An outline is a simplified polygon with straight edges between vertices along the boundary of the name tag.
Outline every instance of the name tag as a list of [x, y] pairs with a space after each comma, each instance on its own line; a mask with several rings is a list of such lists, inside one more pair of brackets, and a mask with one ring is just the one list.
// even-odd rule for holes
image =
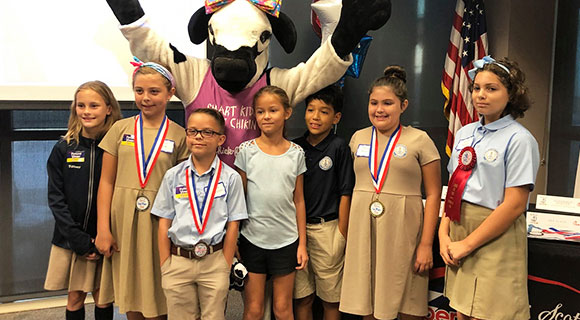
[[370, 145], [368, 144], [359, 144], [356, 152], [356, 156], [359, 157], [369, 157], [370, 153]]
[[132, 134], [124, 134], [122, 138], [121, 145], [129, 146], [134, 147], [134, 135]]
[[161, 151], [169, 154], [173, 153], [174, 149], [174, 145], [175, 145], [174, 141], [170, 140], [165, 140], [162, 146]]
[[456, 150], [461, 150], [466, 147], [471, 145], [473, 141], [473, 137], [468, 137], [470, 138], [465, 138], [459, 141], [456, 147]]
[[223, 197], [227, 194], [227, 191], [223, 182], [219, 182], [218, 186], [217, 186], [214, 198], [218, 198]]
[[67, 153], [67, 163], [80, 163], [85, 162], [85, 152], [83, 151], [70, 151], [68, 152]]
[[188, 194], [187, 187], [185, 186], [177, 186], [175, 192], [175, 199], [186, 199], [188, 198]]

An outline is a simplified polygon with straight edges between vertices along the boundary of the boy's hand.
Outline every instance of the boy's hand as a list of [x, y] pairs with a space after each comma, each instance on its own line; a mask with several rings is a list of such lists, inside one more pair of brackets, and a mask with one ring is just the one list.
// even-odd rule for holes
[[95, 245], [98, 251], [106, 257], [108, 258], [112, 256], [113, 253], [119, 251], [116, 241], [109, 230], [106, 232], [98, 232], [95, 241]]
[[160, 268], [167, 260], [168, 258], [169, 260], [170, 255], [172, 254], [170, 253], [169, 255], [163, 256], [162, 257], [160, 253]]
[[303, 270], [307, 265], [307, 263], [309, 259], [306, 248], [307, 247], [303, 245], [299, 245], [297, 252], [297, 259], [298, 265], [296, 268], [296, 270]]

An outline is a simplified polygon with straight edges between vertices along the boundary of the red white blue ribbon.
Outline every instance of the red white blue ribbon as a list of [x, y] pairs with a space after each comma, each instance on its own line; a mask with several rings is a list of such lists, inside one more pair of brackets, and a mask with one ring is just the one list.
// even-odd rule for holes
[[[246, 0], [248, 1], [259, 9], [272, 16], [279, 17], [280, 8], [283, 0]], [[209, 14], [219, 10], [224, 6], [236, 0], [205, 0], [205, 8], [206, 14]]]
[[186, 169], [186, 185], [188, 193], [189, 204], [192, 209], [192, 213], [196, 228], [200, 235], [204, 232], [209, 218], [211, 209], [221, 174], [222, 168], [222, 162], [218, 160], [217, 174], [212, 174], [201, 205], [197, 196], [195, 184], [194, 174], [189, 175], [191, 170], [188, 166]]
[[372, 131], [370, 147], [369, 166], [371, 177], [376, 193], [380, 193], [380, 192], [385, 181], [388, 170], [393, 153], [401, 134], [401, 126], [400, 124], [391, 135], [379, 163], [378, 151], [379, 150], [376, 129], [373, 125]]
[[149, 153], [146, 159], [145, 155], [143, 133], [143, 121], [140, 113], [135, 119], [134, 132], [135, 139], [134, 142], [135, 158], [136, 158], [139, 181], [141, 188], [144, 189], [152, 172], [160, 153], [168, 131], [169, 124], [169, 120], [165, 114], [161, 127], [158, 130], [155, 140]]

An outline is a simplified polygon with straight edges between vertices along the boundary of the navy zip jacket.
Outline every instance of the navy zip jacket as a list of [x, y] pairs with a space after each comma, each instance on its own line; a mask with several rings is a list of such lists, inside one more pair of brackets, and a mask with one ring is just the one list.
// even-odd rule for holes
[[79, 144], [74, 143], [68, 144], [65, 139], [60, 139], [54, 147], [47, 162], [48, 182], [48, 204], [56, 220], [55, 228], [52, 243], [56, 246], [71, 250], [80, 255], [96, 252], [92, 239], [96, 237], [97, 212], [96, 207], [97, 190], [100, 178], [103, 150], [97, 146], [100, 141], [79, 137]]

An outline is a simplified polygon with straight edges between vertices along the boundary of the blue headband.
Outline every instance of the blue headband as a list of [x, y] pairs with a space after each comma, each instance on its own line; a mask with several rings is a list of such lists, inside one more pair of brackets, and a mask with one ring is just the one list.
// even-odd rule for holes
[[175, 82], [174, 78], [168, 69], [167, 69], [161, 65], [153, 62], [143, 62], [136, 57], [134, 55], [133, 60], [134, 58], [135, 62], [130, 62], [132, 65], [136, 67], [133, 73], [133, 77], [134, 77], [136, 72], [143, 67], [149, 67], [153, 69], [158, 72], [164, 77], [171, 83], [172, 87], [175, 87]]
[[479, 60], [477, 60], [473, 62], [474, 68], [468, 71], [468, 75], [472, 81], [474, 80], [476, 73], [478, 69], [482, 69], [486, 64], [494, 64], [498, 66], [508, 73], [509, 74], [511, 74], [508, 68], [505, 66], [499, 63], [494, 59], [490, 56], [488, 55]]

